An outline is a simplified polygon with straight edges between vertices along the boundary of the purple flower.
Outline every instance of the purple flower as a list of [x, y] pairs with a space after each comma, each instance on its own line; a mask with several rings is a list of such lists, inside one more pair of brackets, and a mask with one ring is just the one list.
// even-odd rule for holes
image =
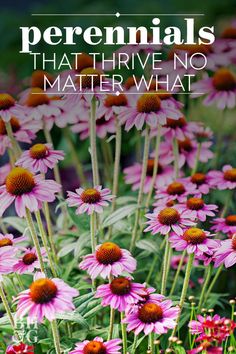
[[232, 267], [236, 262], [236, 235], [233, 235], [232, 239], [225, 240], [221, 241], [221, 243], [219, 247], [217, 249], [214, 255], [215, 263], [215, 267], [217, 267], [222, 264], [224, 264], [226, 268]]
[[98, 337], [95, 337], [94, 339], [90, 341], [86, 340], [82, 342], [77, 343], [75, 348], [74, 350], [69, 352], [69, 354], [97, 354], [101, 353], [102, 354], [120, 354], [121, 352], [121, 347], [120, 345], [122, 341], [119, 339], [114, 339], [107, 341], [104, 342], [102, 338]]
[[212, 188], [216, 188], [220, 190], [231, 189], [235, 189], [236, 187], [236, 168], [234, 168], [230, 165], [225, 165], [222, 171], [211, 171], [208, 173], [209, 179], [209, 183]]

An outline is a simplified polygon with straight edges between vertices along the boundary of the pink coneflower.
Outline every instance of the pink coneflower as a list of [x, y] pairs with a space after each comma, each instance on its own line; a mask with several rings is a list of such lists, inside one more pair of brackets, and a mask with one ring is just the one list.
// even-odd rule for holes
[[0, 250], [0, 282], [1, 280], [1, 275], [4, 274], [8, 274], [12, 272], [13, 272], [13, 268], [17, 260], [16, 259], [16, 249], [11, 247], [1, 247]]
[[179, 311], [179, 307], [172, 307], [172, 300], [165, 300], [158, 304], [153, 302], [148, 302], [139, 307], [135, 311], [130, 314], [129, 313], [123, 321], [128, 324], [127, 331], [134, 331], [135, 335], [137, 335], [143, 331], [147, 335], [153, 332], [158, 334], [162, 334], [167, 333], [169, 329], [173, 329], [176, 325], [176, 321], [178, 316]]
[[0, 93], [0, 116], [4, 122], [9, 122], [12, 117], [20, 118], [24, 118], [25, 117], [25, 113], [23, 107], [18, 104], [12, 96], [6, 93]]
[[[30, 249], [24, 248], [24, 254], [20, 257], [16, 263], [13, 268], [14, 272], [21, 274], [29, 273], [33, 273], [36, 269], [40, 270], [40, 265], [35, 248]], [[44, 262], [48, 262], [47, 261], [46, 255], [47, 256], [45, 249], [41, 248], [41, 252], [43, 259]]]
[[41, 175], [34, 176], [31, 172], [23, 168], [19, 167], [14, 167], [11, 171], [6, 178], [5, 185], [0, 187], [0, 216], [2, 216], [6, 209], [13, 203], [15, 203], [15, 208], [17, 215], [21, 217], [25, 216], [27, 207], [32, 213], [38, 210], [42, 207], [42, 202], [51, 202], [55, 200], [55, 194], [59, 192], [62, 187], [53, 180], [44, 180]]
[[112, 308], [116, 309], [121, 312], [125, 311], [128, 305], [134, 304], [142, 300], [142, 296], [146, 294], [144, 290], [143, 284], [133, 283], [130, 278], [126, 277], [119, 277], [112, 280], [110, 284], [106, 284], [98, 286], [95, 297], [98, 298], [102, 298], [102, 306], [109, 306]]
[[41, 88], [33, 87], [29, 92], [27, 96], [22, 99], [21, 102], [24, 105], [25, 109], [25, 113], [29, 118], [37, 120], [41, 120], [44, 118], [42, 117], [59, 116], [61, 113], [61, 107], [63, 107], [65, 103], [62, 100], [58, 99], [51, 99]]
[[124, 312], [129, 313], [134, 312], [137, 307], [141, 306], [145, 303], [149, 303], [148, 302], [159, 304], [162, 300], [163, 302], [164, 297], [163, 295], [155, 293], [156, 291], [156, 289], [151, 287], [146, 287], [144, 283], [143, 291], [145, 292], [145, 295], [142, 295], [142, 300], [141, 300], [134, 304], [128, 305], [126, 311]]
[[34, 282], [30, 285], [29, 289], [22, 292], [18, 295], [16, 299], [18, 302], [16, 315], [20, 318], [24, 317], [27, 313], [27, 319], [29, 323], [38, 322], [42, 322], [45, 317], [50, 321], [55, 320], [57, 313], [68, 311], [73, 311], [75, 307], [74, 306], [72, 301], [73, 297], [79, 296], [79, 292], [75, 289], [69, 286], [60, 279], [56, 278], [52, 279], [46, 278], [43, 273], [37, 273]]
[[7, 176], [9, 173], [11, 169], [11, 167], [10, 163], [6, 163], [6, 164], [0, 167], [0, 186], [4, 184]]
[[236, 187], [236, 168], [234, 168], [230, 165], [225, 165], [222, 170], [223, 171], [211, 171], [208, 173], [209, 179], [209, 184], [210, 184], [212, 188], [216, 188], [221, 190], [230, 189], [235, 189]]
[[234, 233], [236, 233], [236, 215], [232, 215], [229, 215], [224, 218], [217, 218], [213, 220], [214, 226], [213, 226], [210, 228], [216, 232], [220, 232], [231, 235]]
[[160, 210], [154, 210], [154, 213], [144, 215], [149, 219], [145, 224], [149, 225], [143, 232], [149, 232], [150, 230], [153, 235], [159, 233], [163, 235], [167, 234], [171, 231], [173, 231], [179, 235], [182, 235], [186, 227], [195, 225], [194, 218], [191, 211], [181, 211], [178, 206], [174, 205], [173, 207], [167, 207]]
[[[192, 87], [193, 92], [201, 93], [207, 96], [202, 103], [207, 106], [214, 104], [216, 104], [218, 108], [222, 110], [226, 108], [231, 109], [235, 107], [236, 103], [236, 80], [235, 76], [233, 72], [226, 68], [221, 68], [216, 71], [212, 77], [208, 77], [193, 84]], [[193, 95], [193, 97], [200, 96], [198, 95]]]
[[39, 172], [44, 174], [47, 173], [48, 169], [53, 169], [54, 167], [58, 162], [59, 161], [64, 159], [64, 152], [60, 150], [54, 150], [52, 146], [52, 144], [43, 144], [39, 143], [41, 144], [36, 144], [32, 146], [29, 150], [23, 152], [23, 153], [16, 163], [16, 165], [28, 169], [34, 173], [35, 173]]
[[[107, 120], [104, 118], [106, 117], [96, 118], [96, 134], [100, 139], [104, 139], [107, 135], [107, 134], [111, 134], [115, 133], [116, 130], [115, 125], [115, 118], [114, 116]], [[86, 140], [89, 136], [89, 117], [84, 116], [84, 117], [79, 118], [79, 121], [72, 126], [71, 129], [74, 133], [78, 133], [80, 137], [81, 140]]]
[[102, 338], [98, 337], [95, 337], [94, 339], [90, 341], [86, 340], [82, 342], [77, 343], [75, 349], [69, 352], [69, 354], [120, 354], [121, 352], [121, 345], [120, 345], [122, 341], [119, 339], [114, 339], [107, 341], [104, 342]]
[[[179, 119], [173, 119], [167, 118], [167, 122], [166, 123], [162, 128], [162, 133], [165, 137], [167, 141], [171, 141], [174, 137], [175, 138], [180, 141], [185, 140], [186, 137], [190, 138], [194, 135], [193, 134], [189, 128], [189, 124], [184, 117], [180, 117]], [[153, 129], [151, 133], [152, 135], [156, 134], [156, 129]]]
[[158, 201], [154, 203], [154, 206], [159, 206], [160, 202], [162, 203], [164, 202], [168, 202], [169, 200], [174, 201], [181, 203], [183, 203], [187, 200], [187, 196], [194, 195], [198, 192], [195, 185], [192, 183], [183, 179], [177, 179], [171, 183], [167, 186], [165, 186], [156, 190], [155, 199]]
[[162, 125], [166, 123], [167, 118], [177, 119], [183, 116], [181, 112], [175, 108], [171, 107], [164, 107], [162, 101], [159, 97], [157, 93], [150, 91], [152, 92], [145, 93], [139, 97], [134, 107], [128, 108], [124, 111], [119, 114], [118, 117], [121, 123], [125, 123], [125, 130], [129, 131], [134, 125], [140, 131], [145, 123], [153, 128], [157, 127], [158, 123]]
[[68, 191], [68, 195], [67, 202], [70, 207], [77, 207], [76, 212], [78, 214], [86, 213], [90, 215], [94, 212], [98, 213], [102, 213], [103, 211], [103, 207], [105, 207], [109, 205], [114, 196], [111, 195], [111, 191], [108, 188], [102, 189], [102, 186], [95, 186], [94, 188], [84, 189], [82, 188], [76, 189], [76, 193]]
[[131, 255], [129, 251], [122, 249], [114, 243], [110, 242], [106, 242], [101, 245], [97, 246], [95, 254], [91, 254], [84, 256], [83, 260], [80, 264], [79, 267], [84, 270], [87, 270], [91, 277], [93, 279], [99, 276], [105, 279], [111, 276], [115, 277], [121, 275], [123, 272], [131, 274], [135, 271], [137, 263], [135, 259]]
[[[128, 184], [132, 184], [132, 190], [138, 190], [140, 186], [141, 177], [142, 171], [142, 164], [140, 163], [136, 163], [133, 165], [125, 168], [124, 171], [125, 177], [125, 182]], [[167, 164], [161, 162], [161, 158], [160, 157], [160, 162], [158, 164], [158, 169], [155, 181], [155, 185], [158, 189], [158, 187], [162, 187], [170, 183], [173, 179], [173, 170], [172, 166], [166, 165]], [[154, 160], [155, 159], [151, 158], [148, 160], [147, 167], [146, 176], [144, 184], [144, 193], [148, 193], [150, 189], [152, 181], [154, 164]]]
[[[26, 117], [19, 119], [13, 117], [9, 120], [14, 138], [19, 142], [30, 143], [36, 138], [36, 134], [35, 133], [39, 131], [42, 127], [42, 126], [41, 122], [32, 120]], [[3, 155], [5, 153], [6, 149], [11, 147], [11, 142], [7, 134], [6, 126], [4, 121], [0, 117], [0, 155]]]
[[215, 267], [217, 267], [222, 264], [224, 264], [226, 268], [228, 268], [232, 266], [236, 263], [236, 234], [234, 234], [231, 239], [221, 241], [221, 243], [219, 247], [217, 249], [214, 255], [215, 265]]
[[9, 345], [6, 350], [6, 354], [34, 354], [34, 347], [30, 345], [24, 344], [26, 343], [20, 342], [22, 343], [11, 345]]
[[218, 246], [218, 242], [209, 238], [209, 237], [213, 236], [209, 232], [196, 227], [192, 227], [187, 229], [182, 233], [182, 235], [176, 233], [172, 233], [169, 238], [172, 247], [178, 251], [181, 251], [186, 250], [188, 254], [194, 253], [197, 255], [201, 255], [204, 253], [213, 254], [213, 252]]
[[27, 239], [26, 236], [23, 235], [23, 236], [15, 238], [14, 237], [12, 234], [1, 234], [0, 232], [0, 248], [5, 247], [11, 247], [16, 245], [21, 242], [26, 240]]
[[127, 95], [120, 93], [122, 94], [116, 95], [109, 94], [105, 96], [104, 100], [101, 101], [96, 114], [98, 118], [100, 118], [104, 117], [105, 120], [109, 120], [114, 117], [115, 114], [119, 114], [127, 109], [128, 104], [128, 100], [126, 96]]
[[199, 144], [196, 140], [192, 139], [186, 137], [184, 140], [178, 140], [179, 156], [179, 168], [182, 168], [186, 163], [190, 168], [194, 168], [196, 161], [198, 157], [198, 161], [203, 163], [207, 163], [210, 158], [211, 160], [214, 156], [213, 152], [209, 149], [212, 145], [212, 141], [206, 141], [201, 143], [200, 147], [199, 149]]
[[193, 212], [193, 216], [195, 216], [195, 219], [198, 219], [203, 222], [206, 221], [206, 217], [209, 216], [213, 217], [214, 215], [215, 217], [215, 210], [216, 212], [218, 208], [217, 205], [211, 204], [206, 204], [202, 198], [194, 197], [192, 197], [188, 199], [186, 203], [178, 205], [182, 208], [183, 211], [188, 210], [192, 211]]
[[187, 176], [186, 181], [193, 183], [195, 185], [196, 185], [197, 190], [202, 194], [208, 194], [210, 190], [210, 185], [209, 180], [210, 182], [210, 178], [208, 175], [201, 172], [195, 172], [191, 177], [188, 177]]

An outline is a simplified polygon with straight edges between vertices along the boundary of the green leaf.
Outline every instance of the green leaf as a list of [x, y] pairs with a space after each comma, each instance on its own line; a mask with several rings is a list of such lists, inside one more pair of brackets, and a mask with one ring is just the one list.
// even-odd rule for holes
[[75, 212], [76, 209], [74, 208], [69, 208], [68, 211], [69, 211], [69, 215], [71, 219], [71, 220], [75, 226], [77, 226], [78, 229], [82, 231], [88, 231], [90, 228], [90, 219], [88, 215], [86, 214], [77, 215]]
[[107, 227], [114, 224], [124, 218], [130, 216], [134, 213], [137, 208], [137, 205], [135, 204], [129, 204], [131, 205], [127, 205], [118, 209], [107, 217], [104, 221], [103, 223], [103, 227]]
[[150, 253], [155, 253], [155, 254], [159, 251], [159, 247], [158, 246], [155, 242], [151, 240], [143, 239], [144, 240], [139, 240], [136, 244], [137, 247], [144, 250], [149, 252]]
[[66, 312], [58, 314], [56, 316], [57, 319], [65, 320], [75, 322], [81, 325], [82, 327], [89, 328], [89, 324], [88, 323], [85, 319], [78, 311], [73, 311], [75, 312]]
[[74, 251], [74, 250], [76, 246], [77, 242], [74, 242], [69, 244], [65, 246], [63, 246], [63, 248], [58, 252], [58, 256], [59, 258], [63, 257], [73, 251]]

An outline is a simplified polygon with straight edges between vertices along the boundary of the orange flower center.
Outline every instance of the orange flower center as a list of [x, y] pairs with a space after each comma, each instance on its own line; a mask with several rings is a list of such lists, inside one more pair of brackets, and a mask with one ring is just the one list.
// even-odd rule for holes
[[125, 82], [124, 85], [126, 90], [128, 90], [132, 87], [136, 85], [136, 82], [138, 83], [140, 80], [138, 77], [135, 77], [136, 81], [134, 80], [134, 77], [132, 76], [130, 77], [128, 77]]
[[232, 247], [236, 252], [236, 234], [234, 234], [232, 238]]
[[[81, 81], [82, 88], [90, 88], [90, 89], [100, 85], [101, 79], [101, 75], [104, 73], [100, 70], [89, 67], [84, 69], [80, 72], [81, 76], [82, 77], [78, 77], [76, 81], [80, 83]], [[83, 75], [85, 76], [82, 76]]]
[[161, 106], [161, 101], [157, 94], [155, 93], [145, 93], [138, 99], [137, 104], [137, 108], [138, 112], [143, 113], [158, 112]]
[[0, 249], [1, 247], [12, 246], [13, 244], [13, 242], [8, 238], [4, 238], [0, 239]]
[[76, 60], [74, 64], [74, 67], [76, 71], [80, 72], [84, 69], [93, 67], [93, 58], [89, 55], [86, 53], [82, 53], [76, 57]]
[[199, 198], [192, 197], [187, 200], [187, 207], [192, 210], [199, 210], [203, 208], [204, 207], [204, 203], [203, 199]]
[[[146, 174], [149, 176], [153, 176], [154, 163], [154, 159], [149, 159], [147, 165], [147, 169]], [[158, 173], [162, 173], [163, 169], [161, 165], [161, 164], [158, 163]]]
[[236, 215], [230, 215], [225, 218], [225, 223], [229, 226], [236, 226]]
[[112, 281], [110, 285], [111, 292], [116, 295], [120, 295], [120, 296], [124, 295], [129, 294], [129, 293], [131, 289], [131, 284], [129, 279], [123, 277], [119, 277], [113, 280]]
[[34, 178], [32, 173], [25, 169], [20, 167], [16, 167], [11, 170], [11, 171], [6, 178], [6, 188], [7, 192], [13, 195], [18, 196], [31, 192], [35, 186], [35, 183]]
[[45, 71], [41, 70], [37, 70], [33, 72], [31, 78], [31, 87], [39, 88], [44, 89], [44, 77], [46, 77], [50, 83], [52, 83], [54, 79], [53, 76]]
[[14, 98], [10, 95], [5, 93], [0, 93], [0, 110], [6, 110], [13, 106], [14, 106], [15, 102]]
[[139, 310], [138, 313], [138, 317], [142, 322], [147, 323], [153, 323], [158, 321], [162, 319], [163, 317], [163, 312], [162, 307], [152, 302], [144, 304]]
[[58, 291], [57, 287], [53, 281], [47, 278], [43, 278], [37, 280], [31, 284], [30, 289], [30, 296], [33, 302], [37, 304], [46, 304], [56, 297]]
[[216, 89], [220, 91], [228, 91], [232, 90], [236, 88], [236, 80], [235, 76], [231, 71], [226, 68], [222, 68], [215, 72], [215, 73], [213, 76], [213, 84]]
[[195, 244], [199, 244], [203, 242], [206, 239], [206, 235], [201, 229], [193, 227], [186, 230], [183, 235], [183, 239], [189, 243]]
[[37, 255], [36, 257], [35, 253], [29, 253], [25, 255], [24, 255], [22, 260], [25, 265], [30, 265], [34, 263], [37, 259]]
[[106, 348], [103, 343], [96, 341], [90, 341], [90, 342], [86, 344], [83, 350], [83, 354], [106, 354], [107, 352]]
[[101, 196], [100, 192], [93, 188], [91, 188], [83, 191], [81, 195], [81, 198], [84, 203], [93, 204], [99, 202], [101, 198]]
[[227, 39], [236, 39], [236, 27], [229, 27], [225, 29], [222, 34], [221, 37]]
[[172, 95], [172, 94], [166, 90], [161, 89], [163, 90], [158, 90], [157, 94], [160, 99], [163, 100], [167, 99], [173, 96]]
[[[13, 116], [10, 120], [10, 122], [13, 133], [16, 133], [20, 128], [20, 124], [18, 119], [14, 117]], [[0, 118], [0, 135], [7, 135], [6, 126], [4, 121]]]
[[46, 93], [40, 88], [36, 87], [33, 87], [30, 91], [27, 98], [24, 104], [30, 107], [36, 107], [40, 105], [47, 104], [48, 104], [50, 100]]
[[122, 256], [122, 253], [120, 247], [115, 244], [111, 242], [104, 242], [96, 252], [96, 257], [99, 262], [106, 265], [111, 264], [120, 260]]
[[199, 185], [203, 184], [204, 183], [206, 179], [206, 175], [202, 173], [196, 173], [194, 174], [193, 174], [191, 178], [191, 182], [196, 184]]
[[161, 224], [166, 225], [172, 225], [177, 223], [180, 219], [180, 215], [176, 209], [169, 207], [168, 207], [164, 209], [160, 211], [160, 212], [158, 215], [158, 219]]
[[171, 195], [181, 195], [185, 192], [185, 188], [183, 184], [179, 182], [174, 182], [170, 184], [169, 185], [167, 188], [167, 193]]
[[119, 96], [110, 94], [108, 95], [107, 95], [104, 103], [106, 107], [119, 106], [126, 106], [128, 102], [125, 94], [121, 94], [117, 95]]
[[167, 118], [167, 122], [165, 126], [173, 129], [176, 129], [177, 127], [182, 128], [185, 126], [186, 126], [187, 123], [184, 117], [182, 117], [177, 120], [169, 118]]
[[224, 172], [224, 179], [228, 181], [235, 182], [236, 182], [236, 168], [231, 168], [233, 169], [230, 169]]
[[186, 138], [182, 141], [178, 140], [178, 145], [180, 153], [182, 150], [186, 150], [184, 151], [188, 152], [192, 151], [192, 144], [190, 139], [188, 138]]
[[46, 145], [42, 144], [37, 144], [33, 145], [30, 149], [30, 156], [34, 159], [41, 159], [46, 157], [47, 155], [48, 149]]

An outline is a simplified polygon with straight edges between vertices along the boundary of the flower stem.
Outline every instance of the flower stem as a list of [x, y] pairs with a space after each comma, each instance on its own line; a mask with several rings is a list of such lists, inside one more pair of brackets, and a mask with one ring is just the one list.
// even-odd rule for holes
[[178, 178], [179, 176], [179, 153], [178, 142], [176, 138], [174, 138], [173, 141], [173, 146], [174, 160], [174, 164], [175, 178]]
[[136, 352], [137, 343], [138, 339], [138, 335], [134, 335], [134, 339], [132, 347], [131, 354], [135, 354]]
[[214, 286], [220, 275], [223, 268], [223, 263], [218, 269], [209, 287], [205, 296], [204, 302], [207, 301], [208, 298]]
[[7, 227], [6, 226], [0, 217], [0, 228], [4, 234], [7, 234], [8, 230], [7, 232]]
[[184, 251], [181, 258], [176, 272], [173, 283], [171, 289], [169, 296], [170, 294], [170, 296], [173, 295], [177, 282], [182, 266], [184, 262], [184, 259], [186, 255], [186, 251]]
[[14, 154], [13, 155], [14, 162], [20, 157], [22, 152], [20, 147], [13, 134], [12, 127], [10, 123], [11, 122], [5, 122], [5, 126], [6, 128], [7, 134], [10, 140]]
[[148, 284], [149, 284], [150, 280], [152, 275], [157, 261], [159, 257], [159, 253], [158, 255], [157, 253], [153, 259], [153, 262], [152, 263], [147, 277], [145, 282]]
[[187, 289], [188, 289], [191, 272], [194, 259], [194, 253], [193, 253], [189, 255], [189, 257], [186, 269], [184, 281], [181, 295], [179, 305], [180, 310], [176, 321], [176, 325], [175, 328], [174, 328], [171, 336], [173, 337], [175, 335], [178, 325], [183, 307], [186, 297], [187, 293]]
[[28, 208], [26, 208], [26, 218], [28, 226], [30, 230], [31, 235], [37, 255], [40, 264], [40, 268], [43, 273], [45, 273], [45, 267], [43, 261], [42, 255], [41, 253], [39, 241], [37, 235], [32, 217], [30, 212]]
[[169, 256], [170, 248], [168, 239], [168, 235], [166, 235], [166, 241], [164, 257], [163, 264], [162, 282], [161, 283], [161, 294], [163, 295], [165, 294], [167, 281], [169, 266]]
[[199, 160], [201, 149], [202, 144], [200, 143], [198, 143], [198, 145], [196, 157], [195, 163], [191, 173], [191, 176], [195, 174], [197, 172]]
[[156, 138], [155, 151], [154, 164], [153, 169], [153, 173], [150, 188], [146, 201], [146, 203], [145, 205], [147, 209], [149, 206], [153, 191], [155, 184], [157, 174], [158, 170], [159, 154], [159, 150], [161, 138], [161, 126], [162, 125], [158, 124], [158, 129]]
[[45, 202], [44, 205], [44, 209], [45, 217], [47, 225], [47, 229], [48, 233], [49, 241], [50, 246], [54, 261], [57, 265], [58, 261], [56, 249], [55, 242], [54, 242], [52, 226], [50, 215], [50, 212], [48, 202]]
[[21, 341], [20, 340], [18, 333], [16, 332], [15, 323], [13, 316], [11, 312], [10, 305], [9, 307], [8, 301], [5, 294], [3, 286], [2, 281], [0, 281], [0, 296], [5, 309], [9, 319], [11, 325], [14, 332], [15, 336], [17, 340], [17, 341]]
[[[117, 118], [116, 116], [116, 137], [115, 156], [114, 168], [113, 179], [113, 183], [112, 194], [116, 196], [117, 196], [118, 192], [119, 173], [120, 169], [120, 164], [121, 148], [122, 136], [122, 132], [121, 127]], [[113, 198], [112, 203], [112, 211], [116, 210], [115, 209], [116, 204], [116, 200], [117, 199]]]
[[45, 232], [41, 216], [40, 211], [36, 211], [35, 214], [37, 222], [39, 229], [40, 234], [44, 248], [45, 248], [48, 258], [51, 271], [54, 277], [57, 277], [57, 273], [54, 264], [51, 254], [51, 253], [48, 247], [47, 237]]
[[149, 152], [150, 140], [149, 128], [147, 127], [146, 126], [145, 133], [145, 139], [143, 156], [142, 171], [140, 184], [138, 198], [137, 205], [137, 209], [135, 215], [135, 221], [133, 230], [132, 235], [130, 247], [130, 251], [132, 251], [134, 247], [136, 242], [138, 229], [140, 216], [142, 204], [143, 192], [147, 169], [148, 157]]
[[66, 127], [63, 131], [64, 135], [70, 149], [70, 150], [73, 162], [74, 160], [76, 172], [78, 176], [80, 181], [80, 185], [86, 185], [86, 179], [84, 174], [82, 165], [80, 160], [74, 143], [71, 137], [71, 133], [68, 127]]
[[57, 323], [56, 319], [55, 321], [54, 319], [51, 323], [52, 332], [53, 336], [54, 344], [56, 352], [56, 354], [61, 354], [60, 341], [59, 333]]
[[200, 297], [197, 311], [199, 312], [201, 309], [204, 299], [206, 291], [207, 288], [211, 277], [212, 268], [210, 264], [207, 269], [206, 277], [204, 283], [204, 285], [203, 285]]
[[[122, 136], [122, 132], [121, 127], [117, 118], [116, 116], [116, 136], [115, 153], [114, 170], [113, 177], [113, 181], [112, 194], [115, 196], [117, 196], [118, 192], [120, 164], [121, 148]], [[116, 207], [116, 198], [113, 198], [112, 203], [112, 212], [114, 212]], [[112, 238], [111, 237], [112, 231], [112, 226], [110, 226], [109, 229], [108, 235], [108, 239]]]
[[122, 322], [124, 318], [124, 314], [125, 313], [121, 312], [121, 329], [122, 333], [123, 347], [123, 354], [127, 354], [127, 338], [126, 325]]
[[93, 178], [93, 182], [94, 186], [100, 185], [99, 184], [99, 179], [98, 162], [97, 155], [96, 136], [96, 99], [94, 95], [91, 101], [90, 123], [90, 138], [91, 158], [92, 166]]
[[113, 335], [114, 322], [115, 314], [115, 309], [111, 307], [110, 310], [110, 318], [109, 329], [107, 341], [108, 339], [108, 341], [112, 339]]
[[150, 350], [150, 354], [155, 354], [154, 338], [154, 334], [152, 331], [149, 335]]
[[92, 253], [94, 253], [96, 248], [96, 215], [94, 211], [90, 216], [90, 229], [91, 239], [91, 243]]

